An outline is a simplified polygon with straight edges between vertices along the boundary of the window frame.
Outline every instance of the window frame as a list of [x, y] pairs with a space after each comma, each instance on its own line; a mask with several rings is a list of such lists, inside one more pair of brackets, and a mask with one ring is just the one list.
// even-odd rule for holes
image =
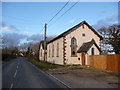
[[42, 49], [40, 50], [41, 54], [41, 58], [42, 56]]
[[59, 57], [59, 43], [57, 43], [57, 57]]
[[[70, 44], [71, 47], [71, 57], [77, 57], [77, 41], [75, 37], [74, 36], [71, 40], [71, 46]], [[74, 50], [73, 47], [73, 43], [72, 43], [74, 38], [75, 42]], [[75, 55], [72, 54], [73, 52], [74, 51], [75, 51]]]
[[52, 46], [52, 57], [54, 57], [54, 43]]
[[49, 47], [49, 58], [50, 56], [50, 45]]
[[91, 48], [91, 55], [95, 55], [95, 53], [94, 50], [95, 52], [94, 48]]

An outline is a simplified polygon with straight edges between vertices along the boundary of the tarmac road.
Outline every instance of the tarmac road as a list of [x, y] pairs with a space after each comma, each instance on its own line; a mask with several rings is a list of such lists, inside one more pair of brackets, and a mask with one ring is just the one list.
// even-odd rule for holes
[[17, 58], [3, 64], [2, 67], [2, 88], [63, 88], [68, 89], [67, 87], [49, 75], [36, 67], [29, 62], [24, 59], [24, 57], [17, 57]]

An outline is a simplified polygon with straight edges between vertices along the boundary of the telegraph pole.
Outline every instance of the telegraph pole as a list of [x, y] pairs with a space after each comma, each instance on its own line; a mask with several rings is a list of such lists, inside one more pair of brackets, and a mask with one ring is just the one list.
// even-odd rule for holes
[[46, 48], [47, 50], [46, 43], [46, 34], [47, 24], [45, 24], [44, 29], [44, 61], [46, 61]]

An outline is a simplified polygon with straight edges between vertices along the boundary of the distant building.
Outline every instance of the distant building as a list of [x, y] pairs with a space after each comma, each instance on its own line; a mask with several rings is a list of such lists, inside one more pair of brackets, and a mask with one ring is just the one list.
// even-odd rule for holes
[[[102, 41], [102, 36], [101, 36], [85, 21], [84, 21], [80, 23], [66, 31], [53, 39], [47, 43], [47, 47], [46, 48], [47, 52], [46, 56], [47, 62], [58, 64], [74, 64], [89, 65], [89, 57], [87, 56], [92, 55], [98, 55], [100, 54], [100, 50], [99, 43], [101, 39]], [[44, 46], [44, 42], [43, 44], [44, 41], [43, 40], [40, 44], [39, 55], [39, 59], [42, 60], [43, 60], [44, 55], [43, 53], [44, 48], [45, 50]]]
[[[44, 50], [47, 50], [47, 47], [44, 47], [44, 41], [42, 41], [40, 42], [39, 53], [39, 59], [40, 61], [44, 61]], [[45, 60], [47, 60], [47, 51], [45, 54]]]

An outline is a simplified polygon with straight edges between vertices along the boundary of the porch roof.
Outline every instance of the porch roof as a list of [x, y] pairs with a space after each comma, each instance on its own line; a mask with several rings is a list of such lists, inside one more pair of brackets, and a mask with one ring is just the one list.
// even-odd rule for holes
[[90, 48], [91, 48], [93, 44], [96, 46], [99, 51], [101, 51], [98, 45], [96, 44], [94, 39], [93, 39], [89, 42], [83, 43], [81, 47], [78, 49], [77, 53], [87, 53]]

